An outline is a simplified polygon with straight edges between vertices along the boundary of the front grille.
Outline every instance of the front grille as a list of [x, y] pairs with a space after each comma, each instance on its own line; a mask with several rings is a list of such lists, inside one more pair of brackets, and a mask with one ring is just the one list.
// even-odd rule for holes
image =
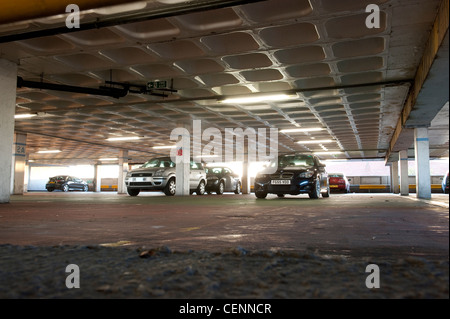
[[274, 174], [270, 175], [270, 178], [273, 179], [292, 179], [294, 177], [294, 173], [290, 172], [284, 172], [286, 173], [278, 174]]
[[153, 175], [153, 173], [135, 173], [131, 174], [131, 177], [152, 177]]
[[149, 182], [130, 182], [129, 185], [132, 186], [153, 186], [153, 183]]

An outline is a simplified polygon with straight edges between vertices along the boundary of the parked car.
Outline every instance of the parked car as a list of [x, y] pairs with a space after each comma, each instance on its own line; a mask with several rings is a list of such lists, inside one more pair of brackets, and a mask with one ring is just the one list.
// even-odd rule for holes
[[448, 172], [444, 175], [442, 183], [442, 189], [443, 193], [449, 193], [449, 172]]
[[241, 194], [241, 181], [240, 176], [227, 167], [222, 167], [218, 166], [216, 167], [212, 167], [206, 168], [207, 178], [206, 192], [210, 193], [215, 192], [219, 195], [221, 195], [225, 192], [233, 192], [236, 194]]
[[[137, 196], [142, 191], [163, 191], [165, 195], [172, 196], [176, 194], [176, 164], [172, 161], [170, 157], [153, 158], [139, 168], [128, 173], [125, 179], [128, 194], [131, 196]], [[197, 195], [202, 195], [205, 193], [206, 185], [206, 173], [202, 164], [191, 161], [190, 182], [190, 192], [192, 193], [196, 192]]]
[[48, 183], [47, 181], [46, 187], [47, 191], [51, 192], [55, 190], [62, 190], [63, 192], [67, 192], [70, 190], [80, 190], [86, 192], [89, 190], [88, 183], [81, 179], [77, 177], [65, 175], [60, 175], [58, 176], [50, 177]]
[[[254, 188], [255, 194], [257, 198], [265, 198], [270, 193], [278, 195], [278, 197], [283, 197], [288, 194], [292, 195], [307, 194], [313, 199], [318, 199], [322, 193], [322, 197], [329, 197], [330, 191], [328, 177], [324, 164], [320, 162], [319, 158], [314, 155], [304, 154], [291, 154], [279, 156], [277, 162], [272, 162], [269, 167], [258, 174], [255, 179]], [[276, 173], [268, 173], [273, 171], [276, 167]]]
[[337, 190], [342, 192], [349, 193], [350, 191], [350, 183], [347, 178], [345, 174], [341, 173], [330, 173], [328, 174], [329, 178], [330, 188], [332, 190]]

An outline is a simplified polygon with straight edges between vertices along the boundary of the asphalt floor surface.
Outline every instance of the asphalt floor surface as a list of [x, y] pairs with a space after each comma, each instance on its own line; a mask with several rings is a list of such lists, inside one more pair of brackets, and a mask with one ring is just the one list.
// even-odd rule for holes
[[[254, 195], [215, 195], [180, 197], [167, 197], [158, 193], [145, 193], [137, 197], [108, 193], [50, 192], [12, 196], [10, 204], [0, 204], [0, 298], [282, 298], [286, 299], [311, 298], [448, 298], [448, 268], [449, 226], [448, 195], [434, 193], [431, 201], [415, 200], [415, 193], [407, 197], [389, 194], [333, 194], [328, 199], [311, 200], [306, 196], [269, 197], [265, 200], [257, 200]], [[64, 268], [69, 264], [80, 265], [82, 289], [68, 289], [64, 283], [67, 275]], [[364, 282], [370, 273], [365, 270], [367, 265], [377, 264], [381, 271], [381, 288], [369, 289]]]

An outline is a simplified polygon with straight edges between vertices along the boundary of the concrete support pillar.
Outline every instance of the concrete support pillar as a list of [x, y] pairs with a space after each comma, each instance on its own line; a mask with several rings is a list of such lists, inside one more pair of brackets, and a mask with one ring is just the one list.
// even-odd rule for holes
[[391, 191], [395, 194], [399, 194], [399, 177], [398, 162], [395, 161], [391, 163], [391, 181], [392, 189]]
[[242, 194], [250, 194], [251, 190], [249, 171], [250, 161], [249, 162], [248, 149], [248, 144], [244, 142], [244, 157], [242, 173]]
[[430, 166], [429, 149], [429, 145], [428, 128], [415, 128], [414, 133], [414, 146], [415, 150], [416, 170], [416, 197], [423, 199], [431, 199], [431, 185]]
[[93, 181], [94, 187], [94, 192], [101, 192], [101, 177], [99, 173], [99, 164], [95, 164], [94, 167], [94, 177]]
[[404, 150], [399, 152], [399, 156], [400, 176], [400, 194], [403, 196], [408, 196], [409, 194], [409, 190], [408, 169], [408, 150]]
[[190, 143], [191, 137], [190, 130], [191, 128], [189, 124], [182, 123], [178, 125], [179, 132], [181, 139], [177, 142], [176, 155], [176, 196], [190, 196], [190, 172], [191, 168], [190, 163], [191, 154]]
[[125, 183], [125, 178], [128, 172], [128, 151], [123, 150], [119, 150], [119, 166], [118, 187], [118, 194], [126, 194], [127, 192], [126, 186]]
[[25, 180], [26, 158], [26, 146], [27, 134], [20, 134], [16, 133], [14, 136], [13, 150], [11, 151], [13, 152], [12, 179], [12, 194], [17, 195], [23, 195], [23, 193], [27, 191], [25, 187]]
[[14, 136], [14, 125], [15, 121], [14, 116], [15, 112], [17, 80], [17, 65], [9, 61], [0, 58], [0, 138], [0, 203], [7, 203], [10, 201], [11, 187], [12, 151]]

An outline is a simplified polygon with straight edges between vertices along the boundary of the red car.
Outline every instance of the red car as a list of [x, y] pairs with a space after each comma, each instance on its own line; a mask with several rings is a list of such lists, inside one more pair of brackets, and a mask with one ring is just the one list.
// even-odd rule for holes
[[329, 180], [330, 190], [336, 190], [348, 193], [350, 192], [350, 184], [345, 174], [339, 173], [330, 173], [329, 176]]

